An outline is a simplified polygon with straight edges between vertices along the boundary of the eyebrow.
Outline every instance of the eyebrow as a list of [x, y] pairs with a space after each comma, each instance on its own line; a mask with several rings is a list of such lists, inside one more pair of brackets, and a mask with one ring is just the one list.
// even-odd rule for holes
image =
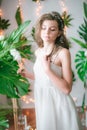
[[[57, 28], [59, 26], [52, 25], [54, 26], [50, 26], [50, 29], [52, 27]], [[42, 26], [47, 26], [43, 24]]]

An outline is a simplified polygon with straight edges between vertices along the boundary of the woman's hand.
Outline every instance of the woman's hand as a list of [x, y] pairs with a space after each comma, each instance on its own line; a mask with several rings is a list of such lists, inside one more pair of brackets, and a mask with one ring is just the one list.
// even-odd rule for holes
[[48, 55], [44, 55], [42, 60], [43, 66], [43, 67], [45, 71], [46, 72], [50, 70], [50, 63], [51, 61], [49, 56]]
[[17, 72], [18, 73], [24, 77], [27, 78], [27, 70], [23, 67], [24, 68], [19, 68]]
[[32, 80], [34, 80], [34, 74], [29, 72], [25, 67], [24, 62], [22, 62], [19, 64], [19, 68], [17, 72], [18, 73], [22, 76], [26, 78], [28, 78]]

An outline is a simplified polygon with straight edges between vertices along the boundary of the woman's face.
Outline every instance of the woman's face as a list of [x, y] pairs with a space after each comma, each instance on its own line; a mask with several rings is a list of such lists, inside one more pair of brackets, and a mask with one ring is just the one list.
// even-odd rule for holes
[[45, 42], [50, 43], [55, 43], [55, 41], [59, 34], [58, 23], [54, 20], [46, 20], [42, 23], [41, 32], [41, 39], [43, 40], [44, 44]]

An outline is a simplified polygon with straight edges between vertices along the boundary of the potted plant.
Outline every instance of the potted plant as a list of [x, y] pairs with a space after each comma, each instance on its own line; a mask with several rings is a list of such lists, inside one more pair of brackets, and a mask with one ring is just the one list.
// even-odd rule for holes
[[[9, 52], [13, 49], [16, 49], [19, 53], [21, 57], [25, 57], [29, 59], [30, 59], [32, 55], [31, 49], [30, 45], [28, 49], [27, 48], [23, 48], [21, 51], [20, 48], [21, 47], [27, 44], [27, 41], [24, 37], [23, 39], [23, 34], [25, 30], [25, 29], [30, 23], [30, 21], [27, 21], [22, 24], [7, 37], [2, 40], [0, 40], [0, 94], [6, 95], [7, 96], [11, 98], [19, 98], [24, 95], [28, 93], [29, 91], [29, 87], [30, 85], [28, 80], [23, 77], [19, 74], [17, 73], [18, 67], [19, 69], [18, 63], [11, 54], [11, 52]], [[5, 115], [0, 115], [0, 129], [3, 130], [4, 130], [5, 127], [8, 127], [8, 121], [6, 120], [4, 120]]]
[[85, 92], [83, 98], [82, 109], [84, 112], [85, 98], [87, 91], [87, 3], [83, 2], [84, 12], [84, 23], [79, 26], [79, 28], [78, 32], [81, 40], [75, 39], [77, 38], [72, 38], [77, 44], [81, 46], [81, 50], [80, 50], [76, 53], [75, 60], [77, 73], [80, 79], [84, 84]]

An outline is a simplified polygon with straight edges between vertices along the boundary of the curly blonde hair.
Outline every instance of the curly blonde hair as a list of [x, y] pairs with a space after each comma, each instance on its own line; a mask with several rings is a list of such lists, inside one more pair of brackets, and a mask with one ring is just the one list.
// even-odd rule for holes
[[57, 37], [55, 41], [55, 46], [58, 47], [60, 46], [65, 48], [69, 49], [68, 41], [64, 34], [64, 22], [61, 16], [58, 12], [50, 12], [52, 13], [47, 13], [42, 15], [37, 21], [35, 27], [35, 40], [39, 47], [43, 47], [43, 41], [40, 36], [41, 30], [42, 25], [45, 20], [55, 20], [58, 24], [59, 31], [61, 32], [60, 36]]

